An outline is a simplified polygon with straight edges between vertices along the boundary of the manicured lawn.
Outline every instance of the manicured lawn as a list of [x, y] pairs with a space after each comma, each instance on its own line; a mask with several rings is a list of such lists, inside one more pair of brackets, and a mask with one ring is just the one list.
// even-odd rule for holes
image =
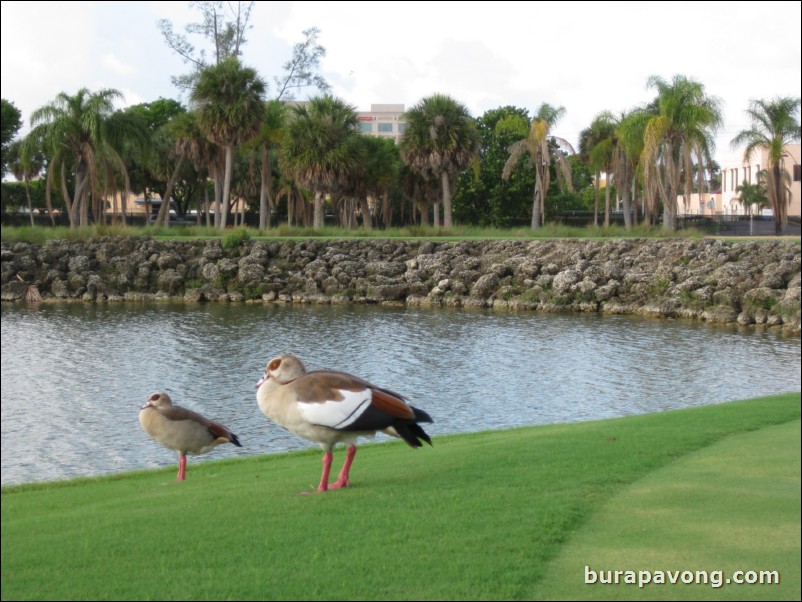
[[[620, 419], [436, 438], [433, 448], [413, 450], [396, 443], [362, 446], [352, 472], [353, 488], [321, 495], [298, 496], [317, 482], [321, 454], [310, 452], [196, 464], [185, 482], [175, 482], [175, 467], [103, 478], [5, 488], [2, 492], [2, 599], [278, 599], [535, 599], [542, 596], [572, 600], [585, 587], [581, 576], [559, 562], [626, 568], [636, 561], [680, 569], [770, 568], [788, 554], [789, 539], [773, 535], [796, 525], [795, 569], [779, 566], [784, 582], [761, 599], [799, 597], [799, 439], [800, 393]], [[738, 543], [721, 550], [710, 544], [697, 556], [670, 556], [670, 550], [688, 550], [713, 534], [730, 534], [734, 522], [743, 527]], [[723, 491], [753, 491], [757, 486], [766, 490], [759, 503], [745, 501], [724, 512], [705, 510], [705, 501], [730, 499]], [[597, 532], [597, 523], [613, 506], [632, 520], [611, 531]], [[698, 591], [706, 599], [746, 598], [750, 588], [732, 586]], [[673, 540], [640, 526], [636, 519], [657, 512]], [[794, 444], [796, 463], [777, 453]], [[606, 585], [583, 596], [614, 596]], [[587, 546], [601, 546], [598, 554], [586, 559]], [[686, 500], [696, 500], [699, 505], [685, 510]], [[336, 451], [337, 469], [344, 454]]]

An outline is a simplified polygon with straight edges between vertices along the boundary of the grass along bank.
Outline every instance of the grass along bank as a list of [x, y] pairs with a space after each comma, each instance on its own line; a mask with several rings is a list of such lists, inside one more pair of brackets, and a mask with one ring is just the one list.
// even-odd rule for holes
[[398, 228], [366, 230], [362, 229], [349, 229], [331, 226], [316, 229], [283, 224], [267, 230], [246, 227], [228, 228], [222, 232], [216, 228], [189, 226], [157, 227], [153, 226], [139, 227], [97, 224], [81, 228], [28, 226], [10, 227], [3, 226], [0, 232], [3, 243], [10, 244], [21, 242], [43, 244], [48, 240], [90, 240], [106, 236], [138, 236], [173, 239], [196, 238], [232, 238], [266, 240], [297, 239], [411, 239], [440, 240], [533, 240], [571, 238], [590, 239], [651, 238], [701, 238], [705, 235], [701, 230], [689, 229], [673, 232], [664, 232], [660, 226], [639, 225], [629, 230], [617, 225], [606, 227], [572, 227], [555, 224], [548, 224], [536, 230], [529, 228], [484, 228], [472, 226], [457, 226], [450, 228], [436, 228], [432, 226], [410, 226]]
[[[682, 464], [690, 455], [733, 437], [800, 420], [800, 393], [619, 419], [435, 438], [433, 448], [413, 450], [397, 443], [363, 446], [353, 471], [353, 488], [316, 496], [297, 496], [298, 491], [314, 486], [321, 456], [315, 451], [192, 465], [185, 483], [175, 482], [175, 467], [103, 478], [9, 487], [2, 489], [2, 599], [532, 599], [547, 590], [549, 597], [572, 599], [583, 575], [554, 570], [554, 563], [593, 523], [595, 515], [643, 479]], [[755, 472], [796, 480], [796, 497], [767, 519], [761, 508], [746, 511], [736, 536], [758, 538], [745, 568], [777, 561], [785, 542], [774, 538], [773, 521], [782, 515], [799, 525], [799, 464], [780, 462], [770, 453], [755, 453], [749, 438], [725, 449], [718, 471], [726, 486], [753, 486], [746, 477]], [[798, 599], [799, 558], [792, 567], [773, 567], [789, 577], [796, 571], [796, 590], [783, 584], [759, 591], [763, 599]], [[614, 542], [626, 538], [645, 550], [660, 547], [652, 532], [613, 532]], [[700, 591], [701, 599], [734, 599], [759, 590], [733, 587]], [[691, 493], [706, 482], [680, 470], [664, 480], [686, 482]], [[732, 527], [726, 513], [711, 512], [709, 518], [728, 537]], [[730, 470], [752, 457], [750, 471]], [[682, 515], [670, 514], [667, 525]], [[666, 587], [667, 599], [677, 595]]]

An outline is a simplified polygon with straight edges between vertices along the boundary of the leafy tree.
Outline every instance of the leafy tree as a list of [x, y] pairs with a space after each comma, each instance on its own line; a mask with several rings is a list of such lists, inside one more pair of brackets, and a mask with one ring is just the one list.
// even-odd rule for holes
[[216, 224], [221, 230], [225, 228], [227, 219], [234, 157], [234, 148], [255, 137], [259, 131], [265, 112], [265, 84], [254, 69], [244, 66], [235, 58], [228, 58], [219, 64], [202, 71], [191, 94], [191, 100], [197, 108], [198, 120], [201, 129], [211, 141], [225, 148], [225, 171], [222, 195], [222, 210], [215, 213]]
[[2, 137], [1, 140], [2, 146], [0, 150], [2, 157], [2, 172], [0, 176], [4, 176], [8, 170], [8, 162], [7, 153], [8, 147], [11, 142], [16, 136], [22, 125], [21, 113], [17, 107], [11, 102], [3, 98], [0, 101], [0, 128]]
[[[168, 134], [167, 129], [168, 124], [179, 115], [186, 113], [186, 108], [177, 101], [172, 99], [160, 98], [153, 101], [130, 106], [123, 111], [139, 120], [148, 133], [149, 143], [145, 146], [136, 146], [125, 149], [125, 158], [132, 190], [136, 193], [144, 192], [145, 200], [149, 202], [151, 191], [158, 191], [162, 199], [165, 186], [175, 166], [174, 141]], [[124, 224], [128, 210], [126, 196], [122, 197], [122, 217]]]
[[800, 124], [798, 115], [800, 111], [800, 97], [778, 97], [771, 100], [753, 100], [746, 112], [752, 122], [750, 127], [738, 133], [731, 143], [734, 149], [745, 144], [744, 162], [749, 163], [753, 155], [760, 150], [765, 151], [767, 158], [767, 191], [775, 218], [775, 234], [779, 235], [786, 224], [789, 199], [783, 176], [783, 167], [784, 159], [791, 156], [784, 147], [788, 144], [800, 140]]
[[545, 218], [545, 200], [551, 183], [551, 167], [553, 163], [557, 166], [555, 170], [560, 188], [566, 187], [573, 193], [573, 187], [570, 166], [561, 148], [566, 147], [574, 154], [573, 148], [567, 140], [550, 135], [551, 129], [565, 113], [564, 107], [555, 108], [547, 103], [542, 103], [523, 137], [508, 148], [509, 155], [502, 174], [502, 179], [508, 179], [522, 156], [527, 155], [536, 175], [532, 213], [531, 228], [535, 229], [541, 226]]
[[[113, 102], [122, 99], [121, 93], [113, 89], [103, 89], [93, 93], [83, 87], [73, 97], [63, 92], [50, 103], [34, 111], [31, 117], [32, 130], [24, 142], [31, 150], [42, 150], [50, 156], [48, 171], [48, 200], [51, 185], [56, 184], [59, 177], [62, 191], [69, 215], [71, 227], [88, 225], [90, 198], [98, 202], [103, 198], [101, 183], [117, 174], [123, 176], [128, 197], [128, 185], [127, 170], [119, 151], [127, 144], [144, 144], [147, 136], [141, 122], [122, 112], [114, 111]], [[74, 188], [72, 198], [67, 187], [67, 171], [74, 176]]]
[[487, 111], [476, 120], [476, 128], [480, 139], [478, 171], [465, 171], [458, 176], [458, 183], [454, 198], [454, 210], [456, 221], [484, 226], [509, 227], [519, 218], [526, 216], [530, 209], [531, 192], [535, 182], [535, 174], [530, 165], [520, 162], [513, 171], [509, 179], [505, 180], [500, 177], [508, 157], [508, 147], [526, 133], [530, 120], [527, 109], [508, 106]]
[[292, 116], [289, 122], [281, 156], [290, 174], [297, 183], [312, 190], [314, 194], [314, 209], [313, 228], [323, 228], [324, 220], [323, 206], [326, 195], [331, 195], [348, 184], [349, 179], [359, 163], [360, 147], [357, 116], [355, 108], [330, 95], [325, 94], [311, 99], [306, 105], [296, 105], [291, 108]]
[[[422, 100], [403, 115], [408, 126], [399, 144], [402, 160], [425, 178], [435, 177], [441, 180], [444, 215], [444, 226], [448, 228], [453, 226], [451, 198], [451, 181], [456, 174], [470, 166], [477, 157], [479, 139], [474, 122], [465, 106], [446, 95], [436, 94]], [[436, 203], [435, 208], [435, 226], [439, 225], [439, 211]]]
[[663, 229], [672, 231], [676, 226], [677, 201], [684, 172], [685, 196], [689, 197], [692, 189], [693, 155], [697, 156], [697, 163], [702, 179], [701, 166], [706, 164], [714, 148], [713, 137], [722, 122], [720, 100], [706, 94], [703, 84], [676, 74], [670, 82], [656, 76], [649, 77], [648, 86], [657, 88], [657, 114], [647, 122], [644, 134], [644, 150], [642, 159], [646, 166], [646, 178], [655, 180], [664, 204], [664, 214]]
[[382, 206], [381, 210], [385, 227], [389, 227], [391, 219], [391, 213], [389, 204], [391, 192], [398, 187], [401, 161], [399, 149], [392, 139], [371, 136], [361, 136], [360, 140], [363, 147], [362, 158], [362, 177], [364, 194], [359, 197], [360, 207], [363, 219], [363, 227], [371, 230], [373, 226], [369, 204], [371, 200], [377, 214], [379, 212], [378, 201], [382, 199]]

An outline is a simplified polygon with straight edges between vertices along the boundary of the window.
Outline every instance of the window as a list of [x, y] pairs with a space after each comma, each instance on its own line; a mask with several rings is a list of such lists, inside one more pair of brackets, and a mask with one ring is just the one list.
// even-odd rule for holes
[[398, 125], [398, 129], [399, 133], [403, 134], [406, 130], [407, 128], [407, 124], [405, 123], [399, 123]]
[[393, 129], [393, 124], [391, 123], [379, 123], [378, 126], [378, 132], [381, 133], [392, 133]]
[[360, 132], [365, 133], [372, 133], [372, 123], [368, 122], [360, 122]]
[[802, 178], [802, 165], [798, 164], [794, 164], [793, 167], [793, 181], [800, 181]]

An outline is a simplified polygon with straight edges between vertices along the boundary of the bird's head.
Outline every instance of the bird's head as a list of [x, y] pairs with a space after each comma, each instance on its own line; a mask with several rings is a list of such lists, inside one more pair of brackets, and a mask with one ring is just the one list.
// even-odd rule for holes
[[161, 392], [155, 392], [148, 398], [147, 402], [143, 405], [141, 409], [145, 409], [150, 407], [159, 408], [166, 408], [172, 406], [172, 401], [168, 394]]
[[290, 354], [284, 354], [270, 360], [267, 365], [263, 376], [256, 385], [257, 388], [266, 382], [271, 379], [280, 384], [286, 384], [293, 381], [307, 373], [305, 367], [301, 360], [295, 356]]

